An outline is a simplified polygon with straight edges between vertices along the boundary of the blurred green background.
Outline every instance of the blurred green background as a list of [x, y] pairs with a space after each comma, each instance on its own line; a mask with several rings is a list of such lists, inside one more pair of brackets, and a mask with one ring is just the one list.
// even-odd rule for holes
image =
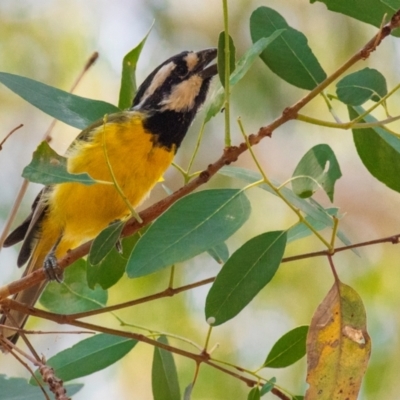
[[[92, 51], [99, 51], [101, 57], [85, 76], [74, 93], [117, 104], [122, 57], [140, 41], [155, 20], [154, 26], [142, 54], [137, 72], [138, 84], [163, 60], [183, 50], [196, 50], [216, 45], [219, 32], [223, 29], [222, 2], [211, 0], [89, 0], [83, 1], [37, 0], [1, 0], [0, 5], [0, 71], [23, 75], [68, 91]], [[349, 132], [289, 122], [255, 148], [255, 152], [269, 176], [282, 182], [289, 179], [298, 161], [309, 148], [320, 143], [328, 143], [335, 152], [344, 176], [337, 184], [334, 204], [344, 216], [340, 226], [355, 243], [399, 233], [399, 195], [371, 177], [358, 158]], [[326, 259], [315, 258], [282, 265], [274, 279], [241, 314], [213, 331], [211, 344], [220, 343], [214, 357], [254, 370], [263, 363], [270, 348], [281, 335], [298, 325], [309, 324], [312, 314], [334, 282]], [[373, 341], [372, 356], [360, 399], [398, 398], [400, 360], [399, 326], [400, 282], [398, 267], [399, 247], [386, 244], [362, 248], [358, 257], [350, 251], [336, 255], [334, 259], [340, 278], [361, 294], [367, 310], [369, 332]], [[275, 1], [236, 0], [229, 2], [230, 29], [240, 57], [250, 45], [249, 17], [260, 4], [275, 8], [292, 26], [306, 34], [310, 45], [327, 73], [331, 73], [373, 36], [376, 28], [326, 10], [325, 6], [297, 0]], [[24, 127], [9, 138], [0, 154], [0, 230], [4, 224], [21, 182], [20, 175], [52, 119], [0, 85], [0, 141], [13, 128], [23, 122]], [[236, 120], [240, 115], [248, 133], [253, 133], [278, 115], [306, 93], [279, 80], [259, 60], [233, 92], [232, 135], [234, 144], [242, 142]], [[208, 286], [118, 313], [125, 322], [186, 337], [203, 345], [208, 326], [205, 322], [203, 309]], [[151, 375], [152, 347], [140, 344], [117, 365], [84, 379], [85, 387], [74, 399], [151, 399]], [[285, 229], [296, 221], [285, 205], [258, 188], [247, 192], [253, 207], [252, 217], [228, 243], [231, 252], [256, 234], [275, 229]], [[193, 399], [245, 399], [249, 389], [241, 382], [203, 365], [193, 393]], [[400, 39], [388, 38], [367, 61], [359, 63], [352, 71], [368, 66], [379, 70], [387, 77], [389, 89], [399, 82]], [[125, 279], [110, 291], [110, 303], [146, 295], [165, 288], [168, 281], [168, 270], [158, 274], [133, 281]], [[223, 113], [208, 125], [195, 167], [200, 170], [219, 157], [223, 148]], [[215, 275], [220, 267], [206, 254], [177, 267], [177, 285], [184, 284]], [[286, 369], [265, 371], [265, 377], [276, 376], [280, 385], [297, 395], [305, 392], [305, 363], [305, 359]], [[81, 339], [79, 335], [44, 335], [34, 339], [38, 350], [47, 357]], [[21, 272], [15, 268], [17, 249], [2, 249], [0, 256], [0, 283], [4, 284], [18, 278]], [[77, 134], [77, 130], [58, 122], [53, 132], [52, 147], [61, 154]], [[186, 166], [192, 151], [201, 118], [200, 114], [176, 158], [176, 163]], [[307, 238], [289, 245], [285, 256], [323, 249], [317, 239]], [[0, 355], [0, 372], [12, 376], [28, 376], [27, 371], [10, 357]], [[181, 388], [186, 387], [193, 379], [194, 363], [176, 356]], [[302, 112], [317, 118], [331, 120], [322, 99], [317, 99]], [[22, 220], [40, 186], [31, 184], [16, 221]], [[165, 176], [167, 187], [176, 190], [183, 182], [172, 167]], [[208, 185], [241, 187], [242, 183], [217, 177]], [[142, 207], [146, 206], [166, 195], [160, 184]], [[398, 93], [389, 101], [391, 115], [400, 114], [399, 97]], [[236, 164], [247, 168], [256, 169], [251, 159], [247, 153]], [[116, 327], [118, 322], [111, 316], [104, 316], [97, 322]], [[316, 197], [324, 206], [329, 206], [329, 199], [319, 192]], [[346, 121], [346, 110], [335, 103], [339, 116]], [[70, 329], [47, 324], [48, 329]], [[35, 328], [37, 324], [32, 319], [26, 327]], [[399, 132], [400, 124], [391, 127]]]

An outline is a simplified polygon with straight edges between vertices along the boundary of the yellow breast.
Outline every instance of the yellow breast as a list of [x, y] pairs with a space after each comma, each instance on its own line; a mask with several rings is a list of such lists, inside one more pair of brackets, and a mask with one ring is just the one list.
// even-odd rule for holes
[[58, 226], [62, 226], [64, 239], [76, 245], [95, 236], [113, 221], [129, 216], [128, 208], [112, 182], [111, 168], [118, 184], [133, 207], [137, 206], [159, 179], [172, 162], [175, 151], [158, 146], [155, 137], [143, 129], [141, 116], [138, 112], [123, 113], [123, 118], [111, 120], [95, 128], [89, 135], [89, 140], [77, 143], [68, 154], [68, 168], [70, 172], [75, 173], [87, 172], [94, 179], [108, 182], [108, 184], [99, 183], [89, 186], [77, 183], [67, 183], [56, 185], [54, 190], [50, 195], [49, 201], [51, 218]]

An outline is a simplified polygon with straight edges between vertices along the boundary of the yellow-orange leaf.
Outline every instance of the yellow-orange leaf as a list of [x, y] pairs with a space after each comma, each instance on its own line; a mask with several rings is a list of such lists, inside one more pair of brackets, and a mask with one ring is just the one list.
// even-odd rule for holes
[[308, 367], [307, 382], [309, 386], [304, 400], [352, 400], [357, 398], [362, 379], [365, 373], [370, 355], [371, 347], [371, 341], [366, 329], [366, 313], [360, 296], [350, 287], [340, 282], [336, 282], [316, 311], [312, 319], [307, 338], [307, 359]]

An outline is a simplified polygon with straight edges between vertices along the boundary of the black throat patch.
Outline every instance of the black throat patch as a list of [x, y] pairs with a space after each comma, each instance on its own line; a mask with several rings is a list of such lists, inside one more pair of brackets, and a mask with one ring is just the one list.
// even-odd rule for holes
[[179, 148], [192, 122], [197, 110], [193, 109], [185, 112], [177, 112], [168, 110], [161, 112], [157, 112], [151, 116], [147, 117], [143, 122], [145, 130], [156, 136], [155, 144], [162, 147], [166, 147], [169, 151], [175, 146], [175, 151]]

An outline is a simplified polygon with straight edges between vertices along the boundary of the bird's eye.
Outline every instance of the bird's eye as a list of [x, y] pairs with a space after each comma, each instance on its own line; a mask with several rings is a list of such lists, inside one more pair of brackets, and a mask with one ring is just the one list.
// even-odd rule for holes
[[187, 75], [188, 71], [188, 69], [186, 63], [178, 63], [176, 67], [174, 72], [180, 77], [183, 77]]

